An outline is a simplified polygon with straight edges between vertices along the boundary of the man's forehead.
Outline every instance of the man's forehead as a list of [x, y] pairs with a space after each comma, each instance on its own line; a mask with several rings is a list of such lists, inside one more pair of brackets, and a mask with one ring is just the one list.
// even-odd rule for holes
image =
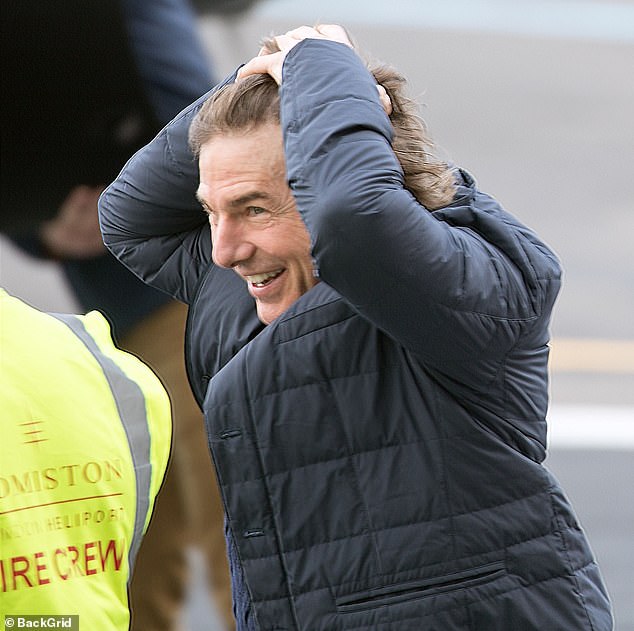
[[201, 144], [200, 153], [204, 153], [206, 148], [213, 145], [227, 147], [232, 145], [236, 146], [253, 144], [263, 148], [272, 148], [283, 145], [283, 135], [281, 125], [277, 123], [270, 122], [264, 124], [242, 129], [229, 129], [212, 134], [206, 141]]
[[285, 195], [288, 190], [282, 145], [278, 148], [262, 143], [253, 143], [250, 148], [246, 146], [239, 148], [233, 147], [226, 152], [224, 145], [210, 144], [202, 147], [199, 163], [200, 184], [195, 195], [200, 201], [209, 205], [221, 203], [223, 207], [242, 206], [256, 200], [273, 200]]
[[200, 151], [198, 159], [198, 165], [201, 177], [207, 179], [220, 179], [240, 177], [264, 177], [277, 174], [285, 170], [284, 150], [282, 136], [254, 132], [254, 135], [245, 134], [214, 137], [202, 145]]

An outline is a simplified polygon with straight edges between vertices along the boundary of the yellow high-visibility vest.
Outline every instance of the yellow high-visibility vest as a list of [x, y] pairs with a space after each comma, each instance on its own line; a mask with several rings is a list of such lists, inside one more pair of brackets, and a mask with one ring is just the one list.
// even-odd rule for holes
[[171, 446], [172, 426], [168, 395], [156, 375], [137, 358], [114, 347], [108, 323], [98, 311], [82, 316], [44, 314], [0, 290], [0, 613], [7, 615], [78, 615], [80, 628], [92, 631], [128, 629], [130, 620], [127, 587], [135, 558], [166, 470]]

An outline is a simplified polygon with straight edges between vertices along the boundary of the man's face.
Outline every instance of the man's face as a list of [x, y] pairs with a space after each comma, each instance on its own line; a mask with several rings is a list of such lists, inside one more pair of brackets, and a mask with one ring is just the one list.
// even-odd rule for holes
[[213, 250], [213, 260], [217, 265], [235, 270], [245, 281], [249, 291], [255, 300], [259, 319], [265, 324], [269, 324], [318, 281], [314, 276], [309, 237], [285, 178], [285, 167], [281, 127], [275, 124], [267, 124], [244, 133], [219, 135], [202, 145], [199, 158], [200, 184], [197, 195], [209, 217]]

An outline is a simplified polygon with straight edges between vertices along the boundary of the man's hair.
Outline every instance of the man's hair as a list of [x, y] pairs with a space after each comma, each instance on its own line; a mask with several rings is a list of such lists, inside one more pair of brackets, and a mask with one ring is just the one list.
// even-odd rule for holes
[[218, 135], [233, 133], [245, 133], [268, 123], [280, 124], [280, 107], [278, 86], [274, 80], [267, 74], [250, 75], [236, 83], [227, 83], [211, 95], [194, 118], [189, 128], [189, 144], [195, 155], [199, 155], [202, 145]]
[[[382, 85], [391, 99], [392, 109], [390, 116], [394, 131], [392, 142], [392, 148], [404, 171], [404, 185], [422, 205], [431, 210], [446, 206], [451, 202], [455, 194], [455, 179], [453, 169], [434, 155], [434, 146], [423, 120], [418, 113], [418, 104], [405, 94], [406, 79], [392, 67], [382, 64], [374, 64], [368, 67], [378, 84]], [[216, 136], [229, 133], [243, 133], [268, 123], [280, 124], [280, 107], [278, 86], [270, 76], [262, 74], [249, 76], [239, 82], [227, 84], [215, 92], [203, 105], [190, 126], [189, 139], [191, 149], [198, 156], [202, 145]]]

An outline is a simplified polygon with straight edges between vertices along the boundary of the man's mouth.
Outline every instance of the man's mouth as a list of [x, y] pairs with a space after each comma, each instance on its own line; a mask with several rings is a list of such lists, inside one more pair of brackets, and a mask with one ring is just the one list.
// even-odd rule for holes
[[247, 281], [255, 287], [261, 288], [265, 286], [280, 275], [281, 275], [284, 269], [279, 269], [273, 271], [259, 274], [251, 275], [245, 277]]

